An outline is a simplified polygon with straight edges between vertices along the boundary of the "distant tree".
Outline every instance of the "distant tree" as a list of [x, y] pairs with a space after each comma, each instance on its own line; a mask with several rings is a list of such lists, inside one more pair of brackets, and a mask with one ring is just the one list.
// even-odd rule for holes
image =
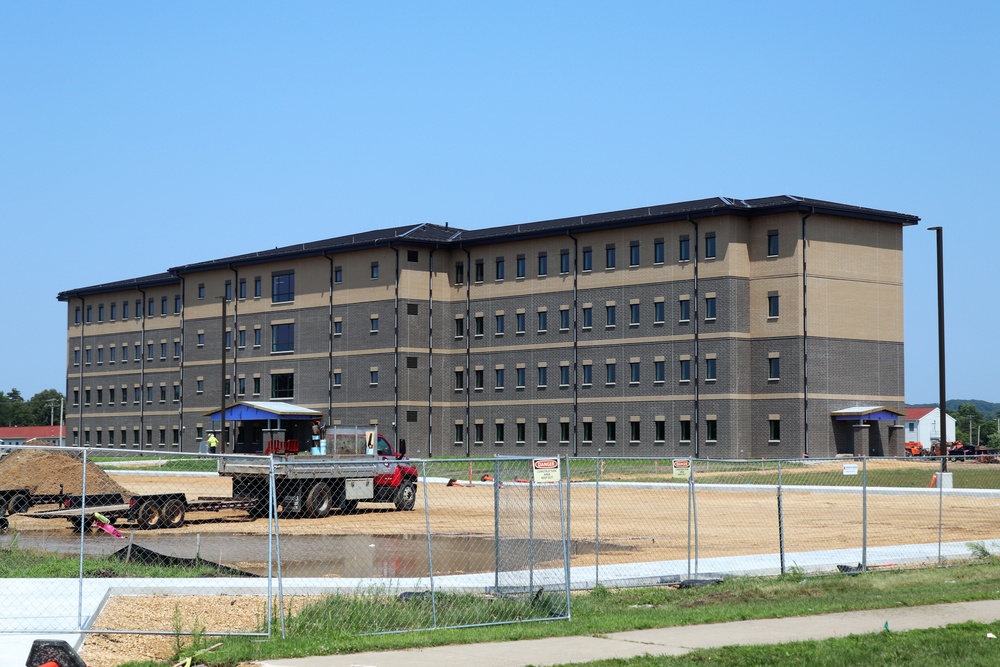
[[40, 426], [54, 424], [58, 419], [59, 401], [63, 399], [62, 393], [54, 389], [45, 390], [36, 394], [29, 400], [25, 401], [19, 390], [14, 388], [5, 393], [0, 392], [0, 424], [7, 426]]

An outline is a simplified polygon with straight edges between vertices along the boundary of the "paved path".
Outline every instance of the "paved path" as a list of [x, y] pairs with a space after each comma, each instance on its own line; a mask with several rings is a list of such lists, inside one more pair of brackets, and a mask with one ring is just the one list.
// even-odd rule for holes
[[400, 651], [374, 652], [334, 656], [267, 660], [260, 667], [433, 667], [450, 664], [489, 667], [514, 667], [541, 666], [646, 655], [681, 655], [698, 648], [712, 648], [730, 645], [773, 644], [881, 632], [887, 622], [891, 631], [901, 631], [942, 626], [946, 624], [973, 621], [988, 623], [1000, 621], [1000, 600], [991, 600], [904, 608], [840, 613], [801, 617], [747, 621], [622, 632], [599, 637], [579, 636], [480, 644], [456, 645]]

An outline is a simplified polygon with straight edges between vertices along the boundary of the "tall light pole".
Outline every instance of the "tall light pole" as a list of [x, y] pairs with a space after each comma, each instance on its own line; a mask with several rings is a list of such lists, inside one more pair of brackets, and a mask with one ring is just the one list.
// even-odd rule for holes
[[938, 331], [939, 381], [939, 410], [942, 423], [941, 442], [941, 473], [947, 472], [947, 433], [946, 408], [946, 373], [945, 350], [944, 268], [943, 261], [943, 231], [941, 226], [927, 228], [936, 232], [937, 266]]
[[227, 431], [225, 425], [225, 415], [227, 394], [225, 382], [226, 360], [226, 304], [227, 298], [225, 294], [221, 298], [222, 308], [221, 331], [220, 375], [220, 432], [219, 453], [223, 455], [226, 451], [227, 439]]

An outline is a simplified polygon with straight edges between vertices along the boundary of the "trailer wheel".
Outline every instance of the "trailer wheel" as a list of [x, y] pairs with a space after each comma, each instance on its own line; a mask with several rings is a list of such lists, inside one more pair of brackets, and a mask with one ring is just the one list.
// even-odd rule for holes
[[92, 528], [94, 519], [93, 517], [89, 517], [82, 519], [79, 517], [75, 517], [70, 520], [73, 532], [80, 533], [84, 533], [89, 532]]
[[16, 494], [8, 502], [6, 508], [6, 513], [10, 515], [27, 512], [31, 506], [30, 497], [24, 494]]
[[402, 511], [410, 511], [414, 509], [416, 496], [416, 487], [414, 483], [410, 481], [403, 481], [397, 489], [394, 503], [397, 510]]
[[185, 509], [184, 504], [178, 499], [169, 499], [163, 506], [162, 515], [165, 528], [177, 528], [183, 526], [185, 519]]
[[161, 507], [155, 500], [147, 500], [142, 503], [136, 515], [137, 522], [142, 529], [154, 529], [159, 528], [163, 520], [163, 512]]
[[247, 509], [247, 516], [252, 519], [257, 519], [264, 518], [269, 516], [269, 503], [260, 500]]
[[306, 515], [310, 517], [319, 518], [325, 517], [329, 515], [332, 504], [332, 494], [329, 486], [325, 483], [321, 482], [316, 482], [309, 490], [306, 495], [304, 502], [304, 510]]
[[340, 512], [343, 514], [353, 514], [357, 512], [358, 502], [360, 502], [356, 499], [346, 499], [342, 501], [340, 508]]

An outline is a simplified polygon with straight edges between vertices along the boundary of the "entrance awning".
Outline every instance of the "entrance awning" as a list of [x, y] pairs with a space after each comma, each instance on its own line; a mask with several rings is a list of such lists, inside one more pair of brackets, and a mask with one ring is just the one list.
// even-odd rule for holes
[[[322, 416], [321, 412], [304, 407], [288, 403], [273, 401], [242, 401], [225, 407], [225, 421], [234, 421], [269, 420], [275, 419], [279, 420], [311, 420]], [[218, 421], [220, 417], [220, 409], [205, 414], [211, 421]]]
[[883, 406], [857, 406], [842, 409], [831, 412], [831, 416], [836, 420], [841, 421], [895, 421], [904, 416], [906, 412]]

